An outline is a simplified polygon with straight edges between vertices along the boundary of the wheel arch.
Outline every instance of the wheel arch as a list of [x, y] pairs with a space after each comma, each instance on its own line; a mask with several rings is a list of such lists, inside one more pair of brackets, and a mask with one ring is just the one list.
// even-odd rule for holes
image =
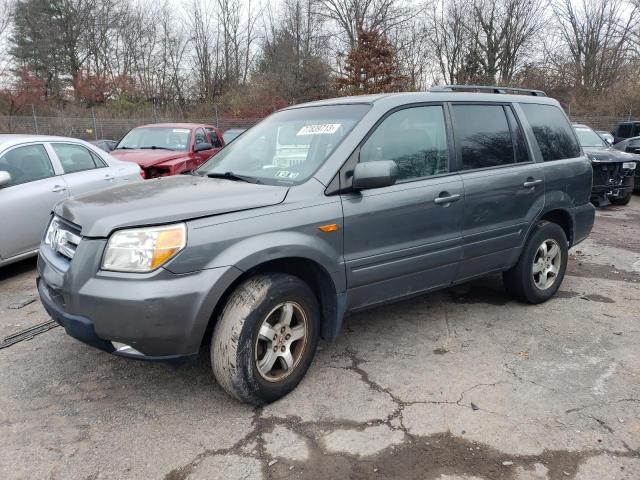
[[316, 296], [320, 307], [321, 319], [320, 334], [323, 339], [330, 341], [335, 339], [341, 327], [346, 305], [346, 294], [337, 290], [336, 285], [330, 273], [318, 262], [306, 257], [293, 256], [272, 259], [265, 261], [245, 270], [228, 286], [220, 297], [209, 320], [207, 331], [203, 339], [203, 343], [209, 340], [214, 327], [229, 297], [238, 286], [249, 278], [258, 274], [273, 273], [286, 273], [297, 277], [304, 281], [312, 289]]
[[569, 247], [573, 245], [574, 241], [574, 218], [568, 210], [561, 208], [555, 208], [545, 212], [540, 216], [539, 220], [548, 221], [559, 225], [564, 231], [569, 244]]

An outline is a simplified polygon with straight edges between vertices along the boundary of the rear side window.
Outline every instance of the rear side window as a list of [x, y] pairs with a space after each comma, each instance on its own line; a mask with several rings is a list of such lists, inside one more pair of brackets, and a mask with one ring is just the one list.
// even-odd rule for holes
[[104, 167], [104, 162], [97, 158], [97, 155], [93, 154], [83, 146], [70, 144], [53, 143], [52, 146], [58, 157], [66, 174]]
[[516, 151], [504, 107], [500, 105], [453, 105], [456, 127], [455, 136], [462, 163], [462, 170], [467, 170], [499, 166], [516, 163]]
[[532, 128], [541, 152], [544, 162], [570, 158], [574, 158], [580, 156], [580, 148], [575, 135], [574, 131], [563, 113], [558, 107], [551, 105], [529, 104], [520, 104], [528, 121]]
[[443, 106], [423, 106], [403, 109], [395, 112], [386, 117], [361, 147], [359, 161], [364, 162], [387, 160], [394, 160], [398, 166], [398, 180], [405, 180], [415, 179], [448, 172], [448, 153]]
[[630, 124], [622, 124], [618, 126], [617, 136], [624, 138], [628, 138], [631, 137], [631, 133], [632, 125]]
[[55, 176], [53, 167], [45, 149], [43, 145], [37, 144], [14, 148], [0, 158], [0, 171], [5, 171], [10, 174], [11, 180], [7, 186], [12, 186], [35, 181]]

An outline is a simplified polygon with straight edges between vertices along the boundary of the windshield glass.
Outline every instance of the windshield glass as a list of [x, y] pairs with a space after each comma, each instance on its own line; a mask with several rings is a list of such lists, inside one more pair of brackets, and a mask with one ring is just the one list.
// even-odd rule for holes
[[241, 135], [198, 169], [198, 174], [224, 174], [228, 172], [257, 179], [262, 183], [273, 184], [299, 184], [307, 180], [323, 163], [341, 141], [370, 108], [368, 105], [333, 105], [329, 106], [308, 107], [277, 112]]
[[602, 147], [606, 146], [606, 145], [602, 138], [594, 131], [589, 128], [585, 127], [575, 127], [576, 132], [581, 146], [584, 147]]
[[165, 149], [180, 151], [188, 151], [191, 130], [187, 128], [157, 127], [140, 127], [132, 130], [124, 136], [115, 149], [150, 149], [154, 148]]

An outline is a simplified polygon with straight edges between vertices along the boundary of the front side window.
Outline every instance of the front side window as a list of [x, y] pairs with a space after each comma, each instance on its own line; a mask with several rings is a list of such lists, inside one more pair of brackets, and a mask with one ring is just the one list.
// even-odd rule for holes
[[195, 135], [195, 145], [201, 144], [204, 143], [208, 143], [203, 129], [200, 128], [196, 130]]
[[0, 171], [6, 171], [11, 175], [11, 181], [5, 187], [31, 182], [55, 176], [54, 169], [44, 146], [40, 144], [14, 148], [5, 154], [0, 159]]
[[116, 150], [137, 149], [159, 149], [179, 151], [187, 151], [189, 146], [189, 141], [191, 137], [191, 130], [187, 128], [159, 127], [138, 127], [127, 133], [117, 145]]
[[574, 129], [578, 137], [579, 142], [582, 147], [603, 147], [607, 146], [600, 136], [594, 131], [588, 127], [576, 126]]
[[89, 150], [82, 146], [78, 145], [57, 143], [53, 143], [52, 146], [62, 165], [63, 169], [66, 174], [88, 170], [104, 166], [104, 164], [92, 154]]
[[516, 159], [514, 145], [509, 125], [503, 105], [453, 105], [456, 126], [455, 137], [460, 153], [462, 170], [467, 170], [500, 166], [515, 163]]
[[580, 147], [576, 139], [576, 135], [564, 114], [559, 108], [553, 105], [548, 105], [524, 103], [520, 105], [525, 114], [526, 119], [531, 126], [541, 152], [544, 162], [572, 158], [580, 157]]
[[215, 148], [219, 148], [220, 146], [220, 142], [217, 135], [215, 130], [210, 128], [207, 128], [211, 141], [211, 145]]
[[386, 117], [361, 147], [359, 161], [364, 162], [391, 160], [395, 161], [398, 166], [398, 180], [406, 180], [430, 176], [448, 172], [448, 152], [443, 106], [423, 106], [403, 109], [395, 112]]
[[350, 105], [333, 105], [298, 108], [276, 112], [237, 138], [200, 167], [197, 172], [201, 175], [228, 175], [233, 174], [251, 178], [258, 182], [268, 184], [300, 184], [307, 180], [325, 161], [337, 146], [348, 134], [369, 109], [370, 105], [354, 104]]

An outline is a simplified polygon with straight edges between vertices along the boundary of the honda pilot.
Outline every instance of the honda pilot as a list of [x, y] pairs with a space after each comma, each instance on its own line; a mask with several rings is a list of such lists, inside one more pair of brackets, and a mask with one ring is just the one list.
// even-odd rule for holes
[[258, 405], [272, 402], [296, 388], [311, 364], [319, 338], [336, 339], [346, 314], [464, 282], [495, 272], [502, 272], [506, 290], [518, 301], [536, 305], [551, 298], [561, 285], [569, 259], [568, 249], [586, 238], [595, 220], [591, 202], [592, 169], [560, 104], [538, 91], [508, 91], [494, 87], [467, 92], [451, 85], [420, 93], [385, 94], [334, 99], [293, 106], [276, 112], [240, 136], [191, 175], [165, 177], [70, 198], [56, 206], [39, 251], [37, 288], [47, 312], [74, 338], [112, 354], [133, 359], [182, 360], [209, 348], [214, 376], [225, 391], [242, 401]]

